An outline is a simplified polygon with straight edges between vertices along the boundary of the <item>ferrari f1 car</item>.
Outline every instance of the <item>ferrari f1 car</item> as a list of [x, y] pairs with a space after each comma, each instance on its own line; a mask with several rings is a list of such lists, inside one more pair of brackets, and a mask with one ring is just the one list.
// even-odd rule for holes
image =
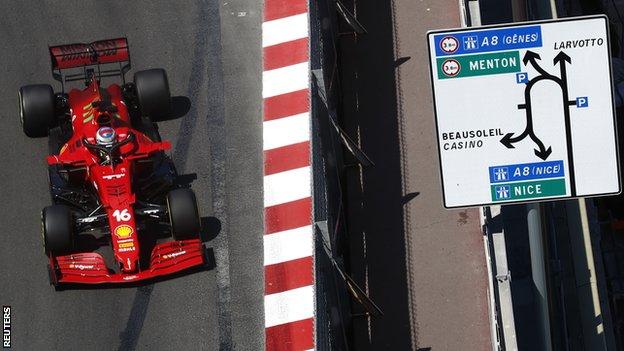
[[[200, 220], [195, 196], [191, 189], [177, 184], [176, 167], [164, 151], [170, 149], [170, 142], [161, 141], [155, 122], [169, 118], [172, 109], [167, 77], [163, 69], [153, 69], [136, 72], [133, 82], [125, 82], [125, 75], [130, 68], [129, 50], [125, 37], [86, 44], [74, 44], [50, 47], [53, 77], [61, 83], [62, 91], [56, 94], [50, 85], [26, 85], [19, 89], [20, 118], [24, 133], [30, 137], [49, 137], [50, 154], [47, 158], [52, 205], [42, 210], [42, 234], [45, 251], [49, 259], [50, 284], [80, 283], [89, 284], [134, 282], [170, 274], [206, 264], [205, 250], [199, 237]], [[65, 92], [66, 84], [75, 81], [84, 82], [83, 88]], [[118, 76], [121, 81], [104, 88], [100, 81]], [[157, 238], [156, 228], [166, 235]]]

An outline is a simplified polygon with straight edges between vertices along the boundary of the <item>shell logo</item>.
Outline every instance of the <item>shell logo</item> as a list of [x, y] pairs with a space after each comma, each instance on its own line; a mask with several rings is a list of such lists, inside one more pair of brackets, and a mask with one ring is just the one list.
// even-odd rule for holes
[[123, 224], [125, 225], [120, 225], [116, 227], [115, 231], [115, 235], [116, 235], [120, 238], [128, 238], [133, 233], [133, 229], [131, 226], [127, 225]]

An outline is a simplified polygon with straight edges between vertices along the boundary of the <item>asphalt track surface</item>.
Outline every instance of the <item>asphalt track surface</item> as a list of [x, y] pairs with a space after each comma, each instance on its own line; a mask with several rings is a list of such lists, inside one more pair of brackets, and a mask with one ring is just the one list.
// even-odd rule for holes
[[[12, 346], [16, 350], [264, 350], [262, 243], [263, 223], [262, 214], [261, 53], [260, 36], [261, 2], [247, 0], [225, 1], [77, 1], [18, 1], [0, 3], [0, 56], [2, 60], [0, 71], [0, 183], [0, 304], [12, 306]], [[167, 69], [172, 95], [177, 96], [178, 111], [187, 111], [185, 116], [159, 124], [162, 136], [173, 144], [171, 153], [180, 174], [197, 174], [192, 186], [198, 196], [201, 215], [207, 217], [206, 246], [214, 248], [216, 268], [153, 284], [124, 288], [55, 291], [49, 286], [40, 237], [40, 209], [50, 203], [44, 158], [48, 150], [46, 139], [28, 139], [22, 134], [18, 119], [17, 91], [20, 85], [49, 82], [57, 89], [61, 86], [51, 78], [47, 45], [90, 41], [127, 35], [130, 45], [133, 68], [128, 77], [136, 70], [159, 67]]]

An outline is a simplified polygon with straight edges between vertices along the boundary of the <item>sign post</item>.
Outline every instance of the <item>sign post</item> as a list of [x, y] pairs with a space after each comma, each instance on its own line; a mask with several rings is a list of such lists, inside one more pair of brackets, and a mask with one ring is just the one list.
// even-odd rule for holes
[[616, 194], [621, 191], [607, 19], [604, 15], [484, 27], [429, 32], [428, 37], [432, 85], [433, 89], [444, 204], [448, 208], [514, 203]]

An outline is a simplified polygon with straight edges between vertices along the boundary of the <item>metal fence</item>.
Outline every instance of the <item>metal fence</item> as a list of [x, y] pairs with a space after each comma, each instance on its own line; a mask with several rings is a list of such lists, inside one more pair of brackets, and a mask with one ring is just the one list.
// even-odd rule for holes
[[315, 237], [316, 243], [315, 262], [316, 284], [316, 350], [349, 350], [349, 329], [350, 313], [347, 287], [337, 268], [342, 262], [340, 239], [345, 237], [344, 216], [342, 205], [342, 194], [341, 171], [343, 167], [342, 151], [339, 138], [329, 119], [335, 118], [338, 102], [338, 60], [336, 48], [336, 38], [337, 16], [333, 0], [310, 1], [310, 58], [312, 73], [311, 107], [312, 119], [312, 153], [314, 201], [313, 206], [313, 217], [316, 224]]
[[373, 165], [372, 161], [366, 156], [341, 128], [339, 115], [340, 95], [338, 40], [340, 36], [338, 22], [342, 21], [356, 33], [365, 33], [365, 29], [359, 24], [355, 18], [339, 0], [319, 0], [310, 2], [310, 28], [311, 74], [312, 151], [315, 235], [316, 307], [316, 345], [318, 350], [349, 350], [351, 342], [350, 336], [352, 315], [351, 308], [353, 303], [360, 304], [366, 312], [375, 315], [382, 314], [379, 309], [349, 276], [345, 269], [345, 250], [347, 246], [347, 230], [344, 204], [345, 174], [345, 153], [364, 166]]

